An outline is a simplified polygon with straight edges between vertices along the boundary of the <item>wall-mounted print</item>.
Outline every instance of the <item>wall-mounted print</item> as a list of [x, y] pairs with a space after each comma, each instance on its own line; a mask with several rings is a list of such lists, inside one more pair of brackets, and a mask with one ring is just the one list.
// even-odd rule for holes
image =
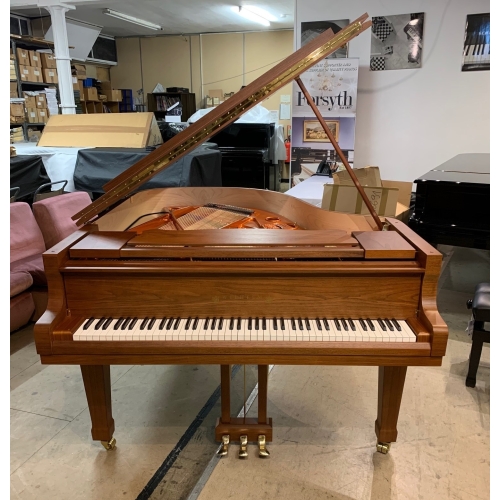
[[[349, 20], [345, 19], [344, 20], [326, 21], [302, 22], [301, 25], [301, 47], [305, 45], [329, 28], [336, 34], [349, 24]], [[333, 53], [326, 57], [326, 59], [347, 58], [348, 44], [346, 43]]]
[[[303, 142], [330, 142], [326, 133], [318, 120], [304, 120], [303, 129]], [[332, 133], [336, 141], [338, 142], [339, 134], [339, 120], [326, 120], [326, 124]]]
[[386, 16], [372, 17], [370, 65], [370, 70], [374, 71], [387, 70], [420, 68], [422, 63], [423, 30], [424, 24], [424, 13], [409, 14]]
[[490, 70], [490, 13], [467, 15], [462, 60], [462, 71], [471, 71]]

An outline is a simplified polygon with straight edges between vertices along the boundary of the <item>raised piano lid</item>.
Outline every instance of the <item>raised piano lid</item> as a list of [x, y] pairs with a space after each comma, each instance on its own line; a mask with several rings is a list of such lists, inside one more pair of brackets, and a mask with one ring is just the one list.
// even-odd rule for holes
[[366, 29], [370, 27], [372, 22], [368, 20], [368, 14], [364, 14], [335, 35], [332, 30], [328, 29], [305, 46], [295, 52], [264, 74], [242, 89], [206, 115], [108, 183], [104, 186], [105, 194], [72, 217], [80, 224], [87, 222], [121, 200], [162, 170], [207, 140], [224, 127], [235, 121], [244, 113], [299, 76], [308, 69]]

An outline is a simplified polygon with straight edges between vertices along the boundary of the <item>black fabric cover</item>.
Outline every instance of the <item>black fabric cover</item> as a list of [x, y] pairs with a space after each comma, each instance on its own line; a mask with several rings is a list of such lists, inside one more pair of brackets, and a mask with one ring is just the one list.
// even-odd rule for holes
[[474, 298], [472, 302], [472, 309], [474, 317], [476, 321], [490, 322], [490, 283], [481, 283], [476, 286]]
[[16, 201], [25, 201], [31, 203], [33, 195], [37, 188], [46, 183], [51, 183], [50, 179], [46, 171], [40, 156], [32, 155], [21, 155], [10, 158], [10, 188], [19, 187], [20, 189]]
[[[149, 154], [154, 148], [96, 148], [92, 149], [83, 149], [78, 152], [74, 175], [75, 190], [86, 191], [90, 193], [104, 194], [103, 185]], [[168, 168], [159, 173], [137, 190], [142, 190], [163, 187], [180, 187], [193, 186], [197, 187], [210, 186], [221, 186], [221, 152], [217, 149], [213, 149], [213, 145], [207, 143], [201, 146], [174, 163]]]

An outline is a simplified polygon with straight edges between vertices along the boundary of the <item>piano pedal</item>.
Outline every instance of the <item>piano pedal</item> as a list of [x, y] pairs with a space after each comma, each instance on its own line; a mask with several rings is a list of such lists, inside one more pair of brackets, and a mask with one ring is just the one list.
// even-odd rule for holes
[[227, 456], [228, 454], [228, 449], [230, 441], [230, 436], [228, 435], [223, 435], [222, 438], [222, 442], [220, 447], [218, 451], [217, 450], [217, 455], [220, 457]]
[[259, 458], [266, 458], [270, 456], [270, 454], [266, 447], [266, 440], [265, 435], [259, 435], [258, 438]]
[[244, 459], [248, 457], [247, 444], [248, 444], [247, 435], [244, 435], [240, 436], [240, 444], [239, 457], [240, 459]]
[[390, 449], [391, 443], [382, 442], [378, 442], [377, 445], [377, 452], [384, 454], [388, 454], [388, 453]]
[[111, 451], [115, 449], [116, 447], [116, 440], [113, 436], [110, 441], [101, 441], [102, 446], [108, 451]]

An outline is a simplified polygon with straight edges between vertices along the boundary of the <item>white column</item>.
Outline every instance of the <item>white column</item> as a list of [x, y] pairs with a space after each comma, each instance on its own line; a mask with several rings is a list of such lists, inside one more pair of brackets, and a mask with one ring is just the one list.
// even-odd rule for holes
[[60, 105], [62, 114], [75, 114], [75, 105], [71, 69], [71, 59], [69, 53], [69, 46], [66, 25], [65, 13], [69, 10], [75, 10], [74, 6], [66, 4], [48, 5], [44, 6], [49, 12], [51, 16], [51, 24], [53, 32], [54, 42], [55, 56], [58, 74], [58, 81], [60, 101]]

